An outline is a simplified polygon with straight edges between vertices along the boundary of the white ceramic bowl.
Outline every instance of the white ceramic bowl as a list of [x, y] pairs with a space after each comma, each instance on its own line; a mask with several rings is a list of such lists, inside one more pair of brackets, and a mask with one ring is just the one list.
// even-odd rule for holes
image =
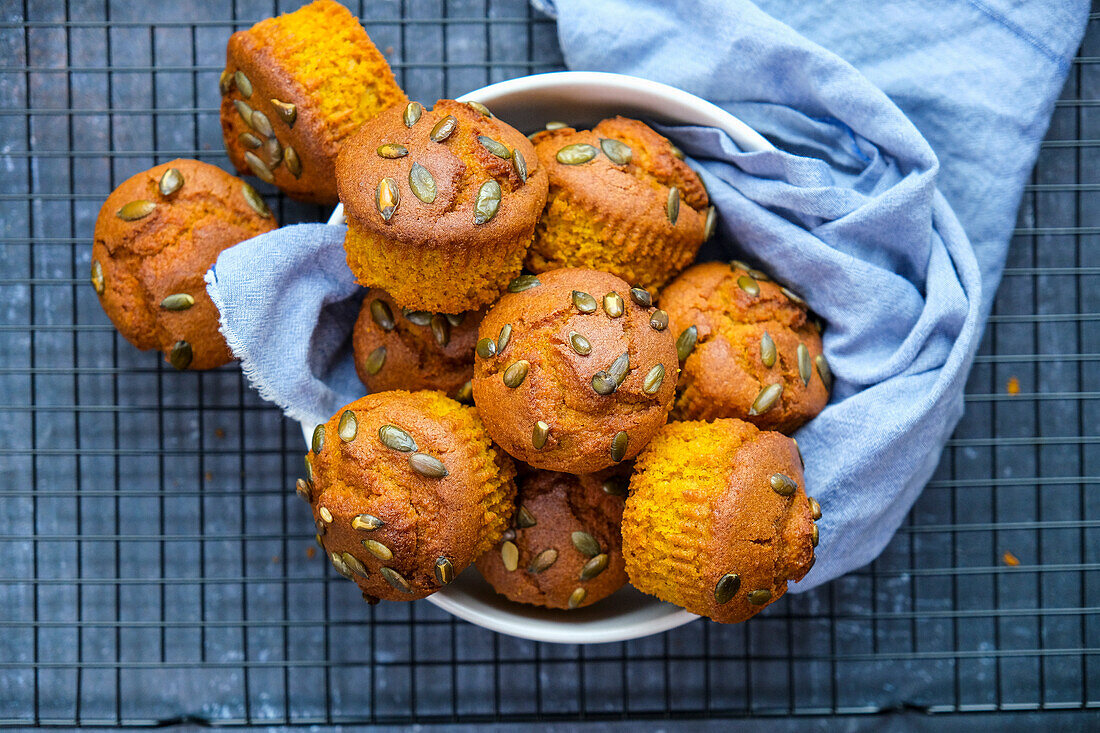
[[[755, 151], [773, 148], [762, 136], [720, 108], [687, 92], [656, 82], [623, 75], [599, 72], [557, 72], [514, 79], [486, 87], [457, 98], [461, 101], [479, 101], [490, 107], [494, 114], [523, 132], [541, 129], [547, 120], [558, 120], [586, 128], [605, 118], [619, 114], [662, 122], [712, 126], [725, 130], [742, 149]], [[686, 624], [698, 617], [682, 609], [647, 596], [628, 586], [598, 604], [574, 611], [559, 611], [514, 603], [497, 594], [474, 568], [470, 568], [444, 589], [428, 597], [429, 602], [469, 622], [508, 635], [545, 642], [584, 644], [620, 641], [652, 635]], [[330, 218], [329, 224], [344, 224], [343, 208], [339, 205]], [[315, 426], [302, 424], [304, 437], [308, 446]]]

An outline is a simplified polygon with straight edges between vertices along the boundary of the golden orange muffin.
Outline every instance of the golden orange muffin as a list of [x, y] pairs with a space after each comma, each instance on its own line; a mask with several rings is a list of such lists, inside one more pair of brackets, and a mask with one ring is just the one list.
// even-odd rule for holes
[[819, 533], [813, 519], [820, 517], [820, 506], [805, 495], [800, 455], [793, 440], [775, 432], [763, 432], [744, 420], [720, 419], [710, 423], [692, 421], [667, 424], [637, 459], [622, 522], [623, 550], [629, 581], [639, 590], [725, 624], [746, 620], [786, 593], [788, 580], [799, 581], [812, 567]]
[[636, 285], [656, 291], [692, 262], [702, 242], [713, 233], [716, 216], [699, 176], [677, 155], [667, 139], [640, 121], [619, 117], [603, 120], [590, 132], [566, 127], [533, 135], [539, 160], [549, 172], [549, 196], [527, 259], [527, 267], [536, 273], [563, 267], [584, 267], [610, 272]]
[[318, 0], [296, 11], [259, 22], [250, 29], [234, 33], [228, 42], [226, 68], [221, 75], [221, 122], [226, 149], [238, 172], [248, 172], [280, 188], [295, 199], [332, 205], [338, 201], [334, 170], [337, 153], [346, 139], [366, 121], [388, 107], [403, 107], [407, 100], [385, 60], [358, 21], [344, 6], [331, 0]]
[[636, 455], [664, 423], [675, 392], [677, 360], [673, 339], [662, 313], [651, 307], [649, 294], [608, 273], [578, 269], [565, 269], [518, 277], [481, 322], [476, 350], [473, 390], [475, 404], [492, 437], [507, 453], [537, 468], [577, 474], [592, 473]]
[[95, 226], [91, 280], [103, 308], [121, 334], [139, 350], [159, 349], [176, 369], [210, 369], [229, 362], [233, 357], [219, 331], [219, 315], [205, 288], [204, 275], [222, 250], [276, 227], [276, 221], [263, 200], [250, 185], [212, 165], [195, 160], [177, 159], [132, 176], [112, 192], [100, 210]]
[[494, 301], [520, 269], [546, 196], [547, 176], [525, 136], [493, 116], [481, 105], [439, 100], [432, 111], [392, 109], [371, 120], [346, 144], [337, 161], [337, 182], [348, 225], [345, 245], [349, 267], [363, 285], [385, 289], [402, 307], [432, 312], [457, 313], [475, 310]]
[[489, 551], [476, 562], [477, 568], [497, 592], [516, 602], [561, 609], [572, 609], [590, 605], [612, 594], [627, 582], [621, 550], [620, 529], [624, 500], [618, 488], [619, 477], [605, 474], [580, 476], [544, 471], [520, 478], [516, 512], [513, 516], [514, 528], [505, 532], [497, 551]]
[[426, 389], [437, 390], [468, 402], [478, 324], [484, 315], [482, 311], [451, 315], [401, 309], [387, 293], [373, 289], [365, 298], [353, 332], [354, 361], [358, 375], [371, 392], [401, 389], [412, 391]]
[[764, 429], [790, 433], [821, 412], [828, 401], [832, 376], [822, 350], [821, 332], [810, 319], [804, 302], [794, 293], [770, 281], [765, 274], [740, 263], [709, 262], [692, 266], [669, 285], [662, 294], [660, 305], [668, 314], [671, 331], [677, 335], [682, 367], [672, 419], [707, 420], [724, 417], [745, 419]]
[[389, 391], [366, 396], [348, 405], [314, 431], [311, 451], [306, 456], [307, 477], [298, 481], [297, 492], [312, 505], [319, 540], [336, 570], [357, 583], [368, 600], [412, 600], [428, 596], [447, 584], [500, 539], [511, 517], [515, 492], [513, 461], [493, 446], [474, 409], [463, 406], [438, 392]]

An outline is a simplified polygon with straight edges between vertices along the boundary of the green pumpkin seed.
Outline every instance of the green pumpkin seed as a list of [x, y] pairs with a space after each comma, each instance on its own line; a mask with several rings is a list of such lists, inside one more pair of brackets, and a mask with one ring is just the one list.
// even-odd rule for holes
[[760, 289], [756, 280], [748, 275], [742, 275], [738, 277], [737, 282], [738, 286], [745, 292], [752, 297], [758, 297], [760, 294]]
[[435, 180], [431, 173], [423, 166], [419, 162], [414, 162], [410, 168], [409, 177], [409, 184], [412, 191], [417, 198], [423, 202], [429, 204], [433, 203], [437, 196], [437, 188]]
[[789, 438], [796, 448], [796, 452], [799, 458], [801, 468], [805, 469], [805, 463], [799, 445], [797, 441], [794, 437]]
[[461, 326], [465, 319], [466, 313], [460, 313], [458, 314], [445, 314], [445, 317], [452, 327], [457, 327]]
[[609, 555], [606, 553], [600, 553], [585, 563], [579, 574], [580, 581], [588, 581], [593, 579], [603, 572], [607, 568], [609, 561]]
[[569, 341], [574, 351], [580, 355], [588, 355], [591, 351], [591, 345], [587, 338], [582, 335], [575, 332], [571, 331], [568, 336]]
[[441, 314], [436, 314], [431, 317], [430, 324], [431, 331], [435, 340], [440, 347], [444, 347], [450, 342], [450, 325], [446, 318]]
[[348, 552], [342, 553], [342, 558], [346, 566], [353, 572], [363, 577], [368, 577], [368, 572], [365, 566], [356, 558]]
[[545, 422], [540, 420], [535, 423], [532, 432], [532, 445], [536, 450], [540, 450], [546, 445], [550, 431], [550, 426]]
[[307, 454], [304, 458], [304, 463], [307, 481], [312, 483], [314, 480], [314, 476], [311, 456]]
[[402, 312], [405, 318], [415, 325], [425, 327], [430, 326], [431, 320], [433, 314], [427, 311], [415, 311], [404, 308], [403, 307]]
[[383, 577], [392, 587], [405, 594], [412, 594], [412, 588], [406, 579], [398, 572], [391, 568], [382, 566], [379, 571]]
[[810, 508], [812, 517], [814, 521], [821, 519], [822, 513], [820, 505], [818, 501], [812, 497], [808, 497], [808, 501]]
[[757, 605], [766, 605], [771, 599], [771, 592], [766, 589], [762, 589], [758, 590], [754, 590], [748, 594], [747, 599], [750, 604]]
[[[331, 512], [328, 508], [324, 506], [320, 506], [318, 510], [321, 519], [326, 523], [333, 523], [333, 516]], [[323, 525], [320, 529], [324, 529]]]
[[260, 148], [263, 144], [263, 140], [251, 132], [245, 132], [238, 135], [238, 140], [243, 146], [254, 150]]
[[672, 153], [676, 158], [683, 160], [685, 156], [684, 152], [677, 146], [669, 141], [669, 145]]
[[759, 281], [766, 282], [770, 282], [771, 278], [767, 274], [760, 270], [755, 268], [751, 268], [747, 271], [749, 275]]
[[576, 143], [565, 146], [556, 153], [556, 160], [561, 163], [567, 165], [580, 165], [588, 162], [595, 158], [598, 154], [598, 149], [589, 144], [583, 143]]
[[550, 568], [556, 561], [558, 557], [558, 551], [552, 547], [541, 552], [533, 559], [528, 568], [528, 572], [532, 574], [539, 574]]
[[587, 594], [587, 590], [582, 587], [578, 587], [570, 594], [567, 605], [569, 609], [574, 609], [580, 606], [586, 598]]
[[535, 517], [522, 503], [517, 510], [515, 521], [516, 526], [522, 529], [529, 528], [536, 525], [537, 521]]
[[234, 85], [233, 73], [227, 69], [222, 71], [219, 78], [219, 90], [222, 96], [224, 96], [230, 93]]
[[782, 496], [790, 496], [797, 491], [798, 486], [796, 482], [788, 476], [782, 473], [774, 473], [770, 478], [770, 484], [773, 490], [776, 493]]
[[452, 115], [447, 115], [436, 123], [430, 133], [429, 138], [436, 143], [440, 143], [445, 140], [457, 129], [458, 123], [457, 119]]
[[272, 169], [277, 168], [283, 159], [283, 146], [277, 138], [271, 137], [264, 142], [263, 147], [263, 151], [266, 157], [266, 161]]
[[488, 180], [480, 187], [476, 202], [474, 222], [478, 225], [486, 223], [492, 219], [499, 210], [502, 194], [500, 185], [494, 180]]
[[235, 84], [237, 88], [245, 98], [250, 98], [253, 92], [252, 84], [250, 80], [244, 72], [239, 70], [235, 71], [233, 76]]
[[550, 131], [565, 128], [570, 126], [566, 123], [561, 121], [548, 121], [545, 125], [544, 130]]
[[814, 360], [817, 370], [828, 392], [832, 390], [833, 376], [829, 365], [824, 355], [817, 355]]
[[311, 444], [312, 450], [315, 455], [319, 455], [323, 451], [325, 440], [325, 431], [324, 424], [322, 423], [316, 426], [313, 432]]
[[384, 521], [377, 517], [369, 514], [359, 514], [351, 519], [351, 525], [353, 529], [363, 531], [374, 531], [385, 525]]
[[475, 349], [477, 355], [484, 359], [492, 358], [496, 353], [496, 343], [493, 339], [485, 337], [480, 339], [477, 343]]
[[169, 361], [172, 366], [178, 370], [184, 370], [191, 364], [193, 357], [193, 352], [192, 347], [187, 341], [181, 340], [175, 343], [172, 347], [169, 354]]
[[187, 310], [193, 306], [195, 302], [194, 298], [190, 294], [184, 293], [176, 293], [166, 297], [160, 302], [160, 307], [166, 310], [175, 311]]
[[816, 547], [819, 543], [819, 527], [815, 524], [812, 529], [811, 534], [811, 543], [812, 547]]
[[630, 147], [620, 141], [612, 139], [600, 138], [600, 147], [604, 153], [611, 161], [617, 165], [626, 165], [630, 163], [632, 159], [632, 151]]
[[686, 360], [695, 347], [697, 342], [698, 331], [697, 326], [693, 325], [683, 331], [677, 339], [676, 344], [677, 353], [680, 361], [682, 362]]
[[105, 280], [102, 266], [99, 261], [93, 259], [91, 266], [91, 282], [95, 291], [99, 296], [105, 293]]
[[609, 376], [614, 380], [616, 389], [624, 382], [629, 372], [630, 365], [629, 358], [629, 352], [625, 352], [617, 357], [607, 371]]
[[657, 331], [662, 331], [666, 329], [669, 323], [668, 313], [659, 309], [651, 315], [650, 324], [653, 329]]
[[257, 214], [263, 218], [270, 218], [271, 212], [264, 200], [250, 184], [243, 182], [241, 188], [242, 194], [246, 202]]
[[735, 573], [727, 573], [720, 578], [715, 587], [714, 592], [714, 597], [719, 606], [729, 602], [740, 589], [741, 581], [740, 576]]
[[116, 216], [121, 219], [128, 222], [139, 220], [151, 214], [156, 207], [154, 202], [146, 200], [136, 200], [128, 203], [123, 206], [116, 212]]
[[489, 152], [498, 157], [504, 159], [509, 159], [511, 156], [511, 152], [508, 147], [496, 140], [487, 136], [479, 135], [478, 140], [482, 146], [486, 148]]
[[253, 129], [261, 135], [265, 137], [274, 137], [274, 130], [267, 116], [262, 112], [258, 110], [253, 110], [249, 119], [250, 124]]
[[270, 102], [275, 110], [277, 116], [289, 127], [293, 127], [297, 116], [297, 109], [295, 104], [282, 101], [273, 97]]
[[653, 395], [657, 393], [662, 385], [666, 373], [663, 364], [657, 364], [646, 374], [643, 384], [643, 391], [647, 394]]
[[512, 541], [504, 541], [501, 546], [501, 556], [503, 564], [506, 570], [510, 572], [515, 571], [518, 567], [518, 548]]
[[295, 485], [296, 494], [308, 504], [311, 502], [311, 498], [312, 490], [309, 482], [302, 478], [298, 478]]
[[774, 341], [766, 330], [761, 337], [760, 348], [761, 361], [765, 367], [770, 368], [774, 366], [777, 356], [777, 350]]
[[666, 212], [668, 219], [672, 225], [676, 224], [678, 219], [680, 204], [680, 192], [678, 188], [674, 186], [670, 188], [666, 205]]
[[716, 230], [717, 222], [717, 211], [714, 206], [710, 206], [707, 211], [704, 227], [704, 241], [709, 241], [713, 236]]
[[805, 307], [807, 304], [805, 300], [800, 296], [798, 294], [783, 286], [779, 286], [781, 291], [788, 299], [797, 304]]
[[629, 292], [631, 298], [636, 304], [647, 308], [652, 306], [652, 296], [646, 289], [639, 287], [632, 287]]
[[808, 348], [803, 343], [799, 343], [797, 350], [797, 360], [799, 375], [803, 382], [804, 386], [808, 386], [810, 379], [812, 376], [813, 367]]
[[496, 343], [496, 353], [501, 355], [509, 342], [513, 330], [511, 324], [505, 324], [500, 331]]
[[575, 307], [582, 313], [592, 313], [596, 311], [598, 304], [594, 297], [586, 292], [574, 290], [572, 293], [572, 301]]
[[593, 536], [586, 532], [582, 531], [574, 531], [571, 535], [571, 539], [572, 543], [577, 550], [588, 557], [592, 557], [600, 554], [600, 546]]
[[541, 285], [540, 281], [536, 275], [520, 275], [508, 283], [507, 290], [511, 293], [519, 293]]
[[528, 178], [528, 170], [524, 156], [518, 149], [512, 150], [512, 157], [513, 169], [522, 183], [526, 182]]
[[455, 394], [454, 399], [459, 402], [465, 404], [472, 404], [472, 381], [469, 380], [463, 384]]
[[379, 327], [388, 332], [394, 330], [396, 325], [394, 319], [392, 311], [387, 303], [379, 299], [375, 299], [371, 301], [369, 308], [372, 319]]
[[404, 430], [391, 424], [386, 424], [379, 428], [378, 433], [380, 441], [387, 447], [393, 450], [404, 452], [412, 452], [416, 451], [418, 447], [412, 436]]
[[613, 496], [625, 497], [628, 492], [628, 481], [626, 477], [618, 476], [614, 476], [604, 480], [601, 484], [601, 488], [604, 493]]
[[509, 366], [503, 373], [503, 381], [506, 386], [513, 389], [518, 388], [524, 381], [529, 371], [530, 363], [526, 360], [520, 360]]
[[175, 168], [169, 168], [163, 174], [158, 183], [158, 187], [161, 194], [166, 197], [170, 196], [180, 190], [184, 184], [184, 178], [179, 170]]
[[403, 145], [396, 143], [384, 143], [377, 148], [376, 152], [380, 157], [388, 159], [395, 159], [403, 157], [408, 154], [408, 149]]
[[743, 261], [736, 259], [730, 261], [731, 269], [739, 270], [747, 271], [753, 268], [749, 265]]
[[615, 435], [611, 444], [610, 454], [613, 461], [617, 463], [623, 460], [627, 451], [629, 439], [627, 432], [621, 431]]
[[392, 217], [399, 204], [400, 197], [397, 184], [393, 178], [385, 177], [378, 184], [376, 190], [376, 207], [384, 220], [388, 222]]
[[446, 557], [438, 557], [434, 566], [434, 572], [437, 583], [441, 585], [446, 585], [450, 583], [454, 580], [455, 574], [452, 561]]
[[238, 114], [245, 123], [251, 128], [252, 126], [251, 119], [253, 112], [252, 108], [245, 102], [241, 100], [233, 100], [233, 104]]
[[429, 478], [444, 478], [450, 474], [443, 463], [439, 459], [429, 455], [421, 453], [415, 453], [409, 457], [410, 466], [413, 470], [418, 473]]
[[480, 102], [474, 101], [469, 101], [465, 103], [470, 107], [477, 111], [481, 114], [486, 117], [491, 117], [493, 116], [489, 109], [485, 105]]
[[357, 434], [357, 419], [355, 413], [350, 410], [344, 410], [338, 423], [338, 436], [345, 442], [352, 442], [355, 438]]
[[349, 579], [353, 578], [351, 570], [344, 561], [342, 555], [339, 553], [333, 552], [330, 557], [331, 562], [334, 567], [340, 574]]
[[604, 395], [611, 395], [616, 389], [615, 379], [605, 370], [601, 370], [595, 373], [591, 381], [592, 387], [597, 394]]
[[301, 162], [295, 149], [291, 145], [286, 145], [284, 151], [284, 163], [288, 171], [296, 178], [300, 177], [302, 170]]
[[268, 183], [274, 183], [274, 176], [272, 171], [265, 162], [251, 151], [245, 151], [244, 156], [246, 162], [251, 171], [260, 179]]
[[393, 553], [387, 546], [382, 543], [372, 539], [364, 539], [361, 544], [373, 555], [383, 561], [388, 561], [393, 558]]
[[385, 346], [379, 346], [368, 355], [364, 362], [364, 368], [367, 373], [372, 376], [378, 374], [382, 368], [385, 362], [387, 351]]
[[753, 416], [766, 412], [777, 404], [783, 389], [783, 385], [778, 383], [767, 386], [761, 389], [751, 406], [748, 415]]
[[604, 296], [603, 301], [603, 307], [605, 312], [612, 318], [617, 318], [623, 315], [625, 308], [625, 304], [622, 298], [615, 291], [611, 291]]
[[418, 122], [422, 115], [423, 111], [422, 105], [419, 102], [413, 101], [408, 103], [403, 112], [403, 121], [407, 128], [412, 128]]

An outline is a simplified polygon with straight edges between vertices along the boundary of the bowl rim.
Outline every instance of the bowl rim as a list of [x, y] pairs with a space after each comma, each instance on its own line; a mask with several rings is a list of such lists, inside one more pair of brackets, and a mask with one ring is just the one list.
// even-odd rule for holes
[[[712, 126], [725, 131], [738, 146], [750, 152], [774, 150], [774, 146], [759, 133], [731, 114], [714, 104], [686, 91], [658, 82], [622, 74], [591, 71], [562, 71], [525, 76], [495, 83], [456, 97], [456, 101], [477, 101], [489, 104], [503, 97], [542, 91], [564, 91], [580, 86], [602, 89], [606, 92], [632, 95], [642, 101], [666, 104], [680, 108], [672, 116], [680, 123]], [[537, 620], [514, 613], [488, 608], [482, 601], [444, 588], [426, 598], [433, 605], [475, 625], [506, 635], [541, 642], [579, 644], [595, 644], [625, 641], [649, 636], [674, 629], [701, 617], [666, 602], [667, 613], [619, 625], [600, 623], [585, 630], [586, 621], [572, 622], [565, 619]], [[343, 204], [338, 204], [326, 222], [331, 225], [344, 225]], [[315, 426], [301, 423], [304, 439], [308, 447]], [[663, 604], [654, 598], [652, 603]]]

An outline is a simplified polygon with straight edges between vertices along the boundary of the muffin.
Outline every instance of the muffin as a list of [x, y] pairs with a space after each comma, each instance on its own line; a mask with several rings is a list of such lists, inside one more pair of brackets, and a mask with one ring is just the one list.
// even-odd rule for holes
[[392, 108], [370, 121], [348, 141], [337, 160], [337, 183], [348, 226], [345, 243], [348, 265], [361, 283], [387, 291], [399, 305], [411, 309], [454, 314], [477, 309], [496, 300], [510, 280], [518, 275], [547, 193], [547, 176], [527, 138], [493, 116], [480, 104], [440, 100], [431, 111]]
[[533, 135], [539, 160], [549, 173], [549, 196], [527, 258], [527, 268], [537, 273], [563, 267], [584, 267], [610, 272], [636, 285], [656, 291], [693, 261], [701, 244], [714, 230], [716, 216], [700, 178], [677, 154], [667, 139], [640, 121], [620, 117], [604, 120], [589, 132], [566, 127]]
[[511, 455], [537, 468], [579, 474], [595, 472], [636, 455], [665, 421], [675, 392], [677, 356], [664, 313], [651, 307], [649, 294], [608, 273], [579, 269], [563, 269], [514, 279], [508, 291], [486, 315], [479, 328], [473, 383], [474, 402], [493, 440]]
[[176, 159], [133, 176], [116, 188], [105, 201], [96, 220], [90, 278], [103, 308], [120, 333], [139, 350], [159, 349], [176, 369], [210, 369], [231, 361], [233, 357], [219, 330], [219, 313], [207, 294], [203, 276], [222, 250], [276, 227], [275, 219], [263, 200], [250, 185], [216, 167], [196, 160]]
[[579, 476], [542, 471], [520, 479], [516, 512], [513, 516], [514, 529], [507, 530], [496, 551], [489, 551], [476, 562], [477, 568], [497, 592], [516, 602], [561, 609], [572, 609], [590, 605], [612, 594], [627, 582], [621, 550], [620, 524], [623, 510], [626, 478], [608, 474]]
[[357, 583], [367, 599], [410, 600], [426, 597], [451, 581], [485, 551], [498, 542], [511, 517], [515, 492], [513, 461], [492, 446], [475, 410], [435, 392], [392, 391], [369, 395], [350, 404], [316, 429], [306, 461], [307, 477], [298, 481], [298, 493], [311, 504], [321, 545], [337, 571]]
[[762, 432], [748, 422], [721, 418], [711, 423], [693, 421], [672, 423], [663, 428], [637, 459], [622, 522], [623, 552], [630, 581], [639, 590], [725, 624], [747, 620], [786, 592], [788, 580], [801, 580], [812, 566], [819, 533], [813, 519], [820, 517], [820, 507], [805, 495], [800, 455], [793, 440], [775, 432]]
[[226, 68], [220, 76], [222, 130], [228, 155], [240, 173], [249, 172], [299, 200], [332, 205], [338, 202], [334, 171], [336, 156], [344, 141], [369, 119], [388, 107], [403, 108], [407, 100], [388, 65], [356, 18], [343, 6], [331, 0], [318, 0], [296, 11], [259, 22], [250, 29], [234, 33], [228, 42]]
[[661, 305], [668, 314], [670, 330], [678, 336], [677, 344], [683, 364], [672, 419], [703, 420], [738, 418], [752, 422], [760, 428], [789, 434], [819, 413], [827, 403], [832, 376], [824, 356], [819, 328], [810, 318], [804, 301], [792, 292], [770, 281], [765, 274], [736, 261], [733, 265], [712, 262], [691, 266], [662, 292]]
[[483, 315], [480, 311], [454, 315], [434, 314], [423, 311], [409, 311], [401, 309], [388, 294], [380, 290], [373, 290], [365, 298], [353, 331], [353, 345], [355, 366], [361, 380], [371, 392], [399, 389], [410, 390], [439, 390], [451, 396], [468, 400], [478, 326]]

